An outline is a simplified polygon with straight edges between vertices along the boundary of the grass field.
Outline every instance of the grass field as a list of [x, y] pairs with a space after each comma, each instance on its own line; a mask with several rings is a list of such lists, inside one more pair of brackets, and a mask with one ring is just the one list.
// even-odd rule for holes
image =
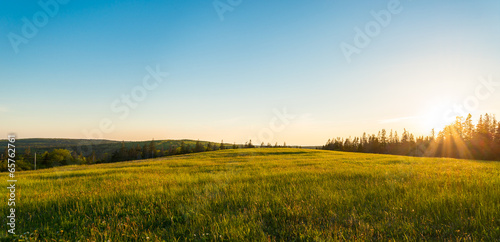
[[[447, 240], [495, 240], [500, 238], [500, 163], [439, 158], [423, 158], [296, 149], [231, 149], [148, 160], [86, 166], [74, 166], [18, 173], [18, 190], [16, 239], [27, 238], [45, 240], [95, 241], [152, 240], [180, 241], [189, 240], [261, 240]], [[6, 214], [3, 219], [1, 236], [7, 237]], [[5, 198], [0, 207], [2, 211], [7, 211], [7, 203]], [[7, 180], [7, 172], [1, 175]]]

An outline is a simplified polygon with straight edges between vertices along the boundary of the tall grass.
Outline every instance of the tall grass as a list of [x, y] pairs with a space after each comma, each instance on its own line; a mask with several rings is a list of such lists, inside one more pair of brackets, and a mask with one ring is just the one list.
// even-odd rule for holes
[[[494, 240], [500, 238], [500, 163], [454, 159], [424, 158], [295, 149], [243, 149], [200, 153], [150, 160], [86, 166], [74, 166], [18, 173], [17, 232], [16, 237], [7, 237], [6, 216], [2, 216], [4, 228], [0, 235], [10, 239], [24, 239], [85, 241], [162, 240], [173, 241], [196, 240], [385, 240]], [[0, 207], [3, 211], [7, 211], [6, 200]]]

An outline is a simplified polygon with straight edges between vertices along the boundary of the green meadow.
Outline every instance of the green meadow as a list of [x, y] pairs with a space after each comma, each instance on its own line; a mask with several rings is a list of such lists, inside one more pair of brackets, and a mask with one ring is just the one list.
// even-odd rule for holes
[[[500, 238], [500, 162], [477, 161], [442, 158], [425, 158], [285, 148], [258, 148], [215, 151], [137, 161], [92, 165], [70, 166], [34, 171], [17, 172], [16, 237], [8, 236], [6, 227], [8, 210], [6, 196], [0, 207], [4, 212], [1, 235], [5, 240], [92, 241], [237, 241], [245, 240], [268, 241], [310, 241], [467, 240], [496, 240]], [[8, 173], [1, 173], [5, 181]]]

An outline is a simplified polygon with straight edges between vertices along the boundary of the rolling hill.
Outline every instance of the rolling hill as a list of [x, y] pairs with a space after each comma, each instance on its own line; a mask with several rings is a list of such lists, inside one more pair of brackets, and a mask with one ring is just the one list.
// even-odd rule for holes
[[[257, 148], [249, 149], [223, 150], [145, 160], [93, 165], [67, 166], [35, 171], [17, 172], [18, 195], [16, 239], [113, 241], [120, 240], [158, 241], [195, 240], [229, 240], [233, 241], [250, 240], [266, 241], [293, 240], [492, 240], [500, 238], [500, 163], [442, 158], [425, 158], [285, 148]], [[5, 212], [8, 204], [0, 203], [0, 209]], [[6, 238], [7, 234], [5, 228], [0, 235]]]
[[[34, 138], [30, 139], [17, 139], [15, 144], [17, 155], [24, 154], [25, 150], [29, 148], [32, 154], [36, 153], [40, 155], [47, 150], [49, 152], [55, 149], [65, 149], [76, 152], [78, 154], [83, 153], [83, 155], [87, 156], [91, 155], [90, 151], [94, 151], [97, 156], [103, 156], [105, 153], [109, 155], [121, 148], [123, 142], [126, 148], [130, 148], [140, 146], [149, 145], [151, 141], [124, 141], [102, 140], [78, 139], [43, 138]], [[188, 146], [193, 147], [197, 141], [193, 140], [184, 139], [182, 140], [155, 140], [156, 148], [168, 150], [168, 148], [172, 146], [176, 147], [180, 147], [182, 141]], [[7, 140], [0, 140], [0, 147], [7, 147]], [[200, 141], [205, 146], [210, 141]], [[228, 146], [233, 144], [224, 144]]]

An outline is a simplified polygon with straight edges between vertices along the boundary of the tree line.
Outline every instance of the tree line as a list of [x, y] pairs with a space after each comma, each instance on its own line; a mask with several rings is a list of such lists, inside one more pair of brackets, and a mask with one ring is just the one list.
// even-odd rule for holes
[[368, 135], [365, 132], [362, 137], [348, 138], [341, 138], [329, 139], [322, 149], [329, 150], [371, 153], [390, 154], [415, 156], [444, 157], [489, 160], [500, 160], [500, 124], [493, 115], [487, 114], [480, 116], [477, 124], [473, 124], [472, 115], [470, 114], [465, 118], [457, 116], [455, 122], [446, 126], [436, 135], [434, 129], [429, 136], [416, 136], [406, 130], [399, 136], [397, 132], [392, 130], [388, 133], [384, 128], [376, 134]]
[[204, 144], [198, 140], [194, 145], [190, 145], [183, 141], [182, 140], [179, 146], [171, 145], [166, 149], [161, 145], [160, 149], [157, 148], [154, 139], [148, 144], [144, 144], [142, 147], [138, 145], [135, 147], [126, 148], [123, 141], [120, 149], [115, 151], [110, 158], [110, 162], [146, 159], [167, 156], [194, 153], [227, 149], [236, 149], [240, 147], [236, 144], [230, 145], [224, 144], [222, 140], [220, 144], [211, 142], [207, 142]]
[[[198, 140], [193, 145], [189, 142], [181, 141], [179, 145], [171, 144], [165, 148], [163, 145], [158, 148], [155, 141], [153, 140], [149, 142], [145, 142], [142, 146], [138, 145], [131, 147], [126, 147], [125, 142], [121, 141], [121, 147], [113, 151], [104, 153], [96, 152], [94, 148], [89, 154], [85, 155], [81, 152], [79, 153], [74, 149], [69, 148], [65, 149], [61, 148], [56, 148], [49, 151], [44, 151], [41, 155], [39, 152], [36, 158], [37, 162], [37, 169], [44, 168], [49, 168], [59, 166], [79, 164], [79, 165], [88, 164], [92, 164], [136, 160], [183, 154], [216, 150], [231, 148], [239, 148], [237, 144], [230, 145], [224, 144], [222, 140], [220, 144], [209, 142], [202, 142]], [[29, 147], [21, 154], [16, 154], [16, 166], [18, 170], [30, 170], [35, 168], [34, 165], [35, 156]], [[0, 171], [6, 171], [7, 167], [8, 149], [6, 149], [0, 156]]]
[[[142, 146], [138, 144], [127, 147], [126, 142], [122, 141], [120, 148], [107, 147], [99, 149], [94, 146], [86, 156], [83, 152], [77, 152], [78, 148], [55, 148], [51, 150], [45, 150], [42, 154], [38, 153], [36, 157], [37, 163], [37, 169], [54, 167], [68, 165], [77, 165], [105, 163], [146, 159], [168, 156], [202, 152], [228, 149], [255, 148], [258, 146], [253, 145], [251, 139], [243, 145], [233, 143], [232, 145], [222, 142], [218, 143], [210, 142], [183, 140], [179, 143], [171, 143], [165, 147], [165, 145], [157, 145], [157, 141], [153, 140], [149, 142], [141, 142]], [[28, 146], [22, 154], [16, 154], [16, 169], [21, 170], [31, 170], [35, 168], [34, 163], [35, 155]], [[7, 171], [7, 165], [8, 151], [5, 149], [4, 153], [0, 154], [0, 171]], [[279, 147], [287, 147], [285, 142], [282, 146], [275, 142], [274, 146], [268, 143], [266, 147], [263, 142], [260, 147], [278, 148]], [[107, 153], [102, 151], [107, 149]]]

